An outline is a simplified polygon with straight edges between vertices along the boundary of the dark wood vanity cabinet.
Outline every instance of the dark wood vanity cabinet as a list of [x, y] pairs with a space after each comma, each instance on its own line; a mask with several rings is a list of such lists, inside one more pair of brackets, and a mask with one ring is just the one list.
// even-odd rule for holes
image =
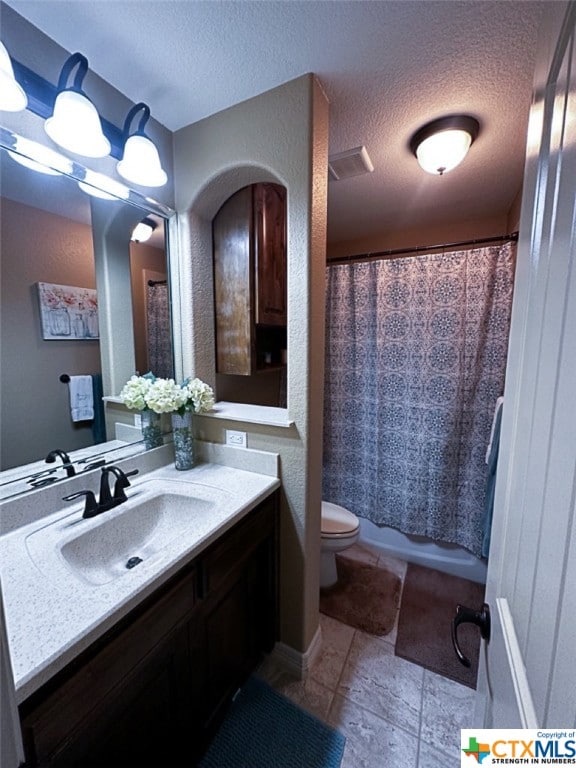
[[239, 190], [224, 203], [213, 220], [213, 245], [217, 373], [223, 374], [250, 375], [259, 370], [281, 363], [281, 350], [286, 348], [287, 293], [286, 288], [286, 189], [280, 185], [269, 183], [257, 183]]
[[259, 662], [264, 652], [270, 651], [276, 638], [276, 534], [277, 497], [274, 493], [169, 582], [19, 707], [28, 766], [49, 766], [53, 768], [107, 768], [193, 766], [222, 719], [231, 696]]

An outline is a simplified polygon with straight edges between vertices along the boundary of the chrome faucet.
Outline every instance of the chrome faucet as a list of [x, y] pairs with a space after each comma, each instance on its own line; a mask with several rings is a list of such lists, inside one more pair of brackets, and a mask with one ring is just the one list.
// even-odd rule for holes
[[[90, 490], [84, 490], [62, 497], [66, 501], [71, 501], [83, 496], [87, 497], [83, 514], [83, 518], [90, 518], [98, 515], [111, 509], [127, 500], [125, 489], [130, 486], [129, 477], [138, 474], [139, 470], [136, 469], [126, 473], [116, 466], [112, 466], [103, 467], [101, 476], [99, 498], [97, 503], [94, 492]], [[109, 479], [110, 472], [117, 477], [114, 487], [113, 496], [110, 490]]]
[[66, 471], [67, 477], [72, 477], [76, 475], [75, 469], [70, 459], [69, 455], [65, 452], [59, 449], [55, 449], [48, 454], [45, 459], [45, 463], [54, 463], [57, 457], [61, 458], [63, 462], [63, 466]]

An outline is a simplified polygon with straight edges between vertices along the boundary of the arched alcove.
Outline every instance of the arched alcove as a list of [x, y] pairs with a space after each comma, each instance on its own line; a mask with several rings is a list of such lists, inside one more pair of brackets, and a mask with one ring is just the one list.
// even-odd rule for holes
[[277, 454], [282, 484], [280, 547], [280, 641], [292, 666], [304, 671], [320, 637], [318, 631], [323, 371], [323, 356], [315, 351], [323, 349], [324, 327], [328, 118], [328, 103], [316, 78], [310, 73], [178, 131], [173, 138], [177, 221], [170, 220], [171, 271], [173, 312], [176, 320], [175, 353], [178, 374], [194, 375], [215, 384], [215, 358], [211, 220], [224, 201], [240, 188], [261, 181], [279, 183], [287, 189], [288, 357], [287, 395], [288, 409], [272, 409], [283, 413], [284, 425], [253, 419], [246, 414], [233, 420], [217, 414], [198, 418], [197, 437], [218, 443], [225, 442], [225, 428], [246, 431], [248, 447]]
[[[288, 187], [281, 176], [259, 165], [240, 165], [217, 173], [200, 188], [185, 214], [179, 214], [177, 238], [180, 244], [187, 244], [189, 255], [188, 264], [179, 263], [177, 280], [180, 285], [180, 315], [182, 327], [182, 339], [178, 361], [183, 376], [195, 375], [208, 382], [216, 389], [214, 330], [214, 301], [212, 220], [224, 202], [240, 189], [258, 182], [272, 182]], [[183, 333], [185, 328], [193, 333]], [[288, 201], [291, 192], [288, 188]]]

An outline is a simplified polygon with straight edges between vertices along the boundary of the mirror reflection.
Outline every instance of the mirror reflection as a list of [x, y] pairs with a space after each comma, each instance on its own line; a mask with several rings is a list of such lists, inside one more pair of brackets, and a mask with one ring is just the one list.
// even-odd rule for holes
[[[173, 376], [165, 229], [164, 217], [110, 196], [96, 200], [80, 189], [77, 180], [60, 174], [46, 174], [20, 164], [6, 148], [0, 148], [2, 293], [0, 308], [2, 361], [1, 370], [1, 424], [0, 485], [31, 472], [31, 467], [17, 469], [33, 462], [43, 462], [41, 481], [57, 473], [58, 479], [67, 477], [61, 457], [51, 464], [43, 464], [50, 452], [59, 449], [81, 462], [78, 472], [91, 466], [87, 454], [102, 453], [141, 439], [140, 431], [134, 424], [134, 416], [113, 405], [104, 413], [100, 396], [119, 394], [107, 389], [106, 365], [110, 366], [110, 354], [135, 361], [131, 372], [153, 371], [160, 376]], [[114, 323], [103, 332], [101, 274], [113, 284], [115, 272], [98, 265], [98, 259], [111, 259], [110, 252], [129, 274], [123, 294], [113, 285], [107, 296], [107, 308], [112, 300]], [[145, 219], [151, 230], [149, 240], [130, 241], [136, 224]], [[110, 342], [110, 338], [123, 340], [120, 346]]]

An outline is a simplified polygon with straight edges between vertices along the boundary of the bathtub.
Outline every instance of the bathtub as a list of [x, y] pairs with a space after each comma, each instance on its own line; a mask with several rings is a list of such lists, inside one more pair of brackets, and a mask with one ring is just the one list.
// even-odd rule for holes
[[404, 534], [390, 527], [380, 527], [365, 518], [360, 518], [360, 533], [358, 544], [363, 544], [376, 549], [383, 554], [409, 562], [432, 568], [457, 576], [481, 583], [486, 583], [486, 575], [487, 565], [485, 560], [479, 559], [466, 550], [454, 544], [434, 541], [426, 537]]

